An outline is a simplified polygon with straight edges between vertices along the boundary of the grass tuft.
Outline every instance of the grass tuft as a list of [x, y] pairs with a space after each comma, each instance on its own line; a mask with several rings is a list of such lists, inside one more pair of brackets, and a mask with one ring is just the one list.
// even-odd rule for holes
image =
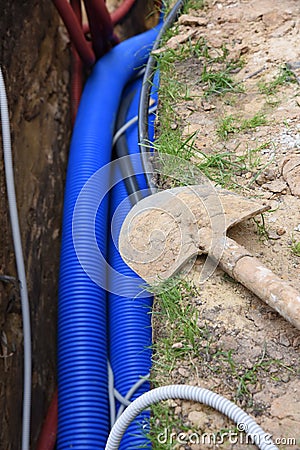
[[291, 250], [293, 254], [299, 257], [300, 257], [300, 241], [293, 240], [292, 244], [291, 245]]
[[218, 71], [212, 68], [209, 68], [205, 63], [201, 77], [201, 81], [205, 84], [204, 89], [204, 94], [206, 97], [214, 94], [218, 95], [223, 94], [227, 92], [241, 90], [240, 87], [238, 87], [229, 73], [227, 69]]
[[221, 120], [217, 129], [217, 133], [220, 138], [227, 140], [231, 134], [239, 133], [240, 132], [244, 132], [267, 124], [266, 116], [260, 112], [256, 114], [251, 118], [247, 119], [241, 119], [238, 117], [231, 115], [226, 116]]
[[264, 215], [262, 212], [260, 215], [260, 219], [257, 219], [253, 217], [252, 219], [256, 225], [257, 233], [259, 236], [261, 240], [267, 240], [269, 239], [269, 235], [268, 231], [266, 227]]
[[258, 86], [260, 93], [264, 94], [268, 96], [274, 95], [278, 90], [279, 87], [285, 84], [290, 83], [296, 83], [297, 81], [296, 75], [290, 70], [285, 66], [284, 66], [280, 68], [280, 72], [279, 73], [275, 79], [269, 82], [259, 82]]

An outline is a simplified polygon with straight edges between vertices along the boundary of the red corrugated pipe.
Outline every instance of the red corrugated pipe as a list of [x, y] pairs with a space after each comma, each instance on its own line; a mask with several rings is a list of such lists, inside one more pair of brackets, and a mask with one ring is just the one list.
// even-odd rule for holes
[[92, 50], [86, 40], [83, 32], [81, 27], [71, 6], [66, 0], [53, 0], [53, 2], [59, 12], [62, 19], [69, 33], [71, 40], [75, 46], [79, 55], [84, 63], [87, 67], [91, 67], [95, 62], [95, 56]]
[[122, 4], [114, 11], [111, 14], [111, 20], [113, 24], [114, 25], [118, 24], [121, 20], [125, 19], [124, 18], [129, 12], [133, 6], [136, 2], [136, 0], [124, 0]]
[[[83, 88], [83, 63], [75, 47], [72, 43], [72, 59], [71, 82], [71, 107], [72, 125], [74, 125], [81, 96]], [[71, 0], [70, 2], [76, 17], [82, 30], [82, 7], [81, 0]]]
[[70, 0], [70, 3], [74, 12], [75, 16], [76, 16], [78, 21], [81, 27], [82, 23], [82, 5], [81, 0]]
[[90, 1], [92, 0], [84, 0], [85, 7], [88, 19], [92, 41], [93, 48], [97, 59], [107, 52], [112, 45], [111, 43], [114, 38], [113, 26], [110, 15], [105, 4], [104, 0]]
[[58, 401], [58, 394], [57, 390], [53, 393], [53, 397], [49, 406], [46, 418], [42, 427], [37, 444], [36, 450], [53, 450], [55, 446], [56, 442], [57, 431]]

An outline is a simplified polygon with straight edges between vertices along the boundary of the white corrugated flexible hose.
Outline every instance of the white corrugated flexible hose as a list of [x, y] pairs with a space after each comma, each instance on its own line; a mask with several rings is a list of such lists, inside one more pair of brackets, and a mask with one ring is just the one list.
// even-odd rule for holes
[[261, 450], [279, 450], [277, 446], [272, 442], [270, 434], [266, 433], [251, 417], [235, 404], [222, 396], [211, 391], [200, 387], [185, 385], [170, 385], [156, 388], [148, 392], [143, 394], [131, 403], [117, 420], [111, 430], [106, 445], [105, 450], [118, 450], [122, 438], [126, 430], [130, 424], [143, 410], [160, 401], [171, 399], [178, 399], [198, 402], [207, 405], [224, 414], [237, 424], [239, 429], [244, 431], [247, 435], [251, 437], [251, 441]]

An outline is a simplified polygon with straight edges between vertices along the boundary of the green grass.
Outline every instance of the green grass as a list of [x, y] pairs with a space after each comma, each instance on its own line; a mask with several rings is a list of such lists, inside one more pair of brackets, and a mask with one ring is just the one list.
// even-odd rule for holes
[[[182, 10], [182, 13], [185, 14], [189, 13], [192, 10], [196, 10], [203, 9], [205, 6], [205, 0], [186, 0], [184, 3]], [[165, 12], [166, 16], [168, 14], [170, 10], [172, 5], [172, 1], [170, 0], [163, 0], [163, 4], [165, 8]], [[174, 6], [174, 1], [173, 4]]]
[[291, 245], [291, 252], [295, 255], [299, 257], [300, 257], [300, 241], [293, 240], [292, 244]]
[[227, 69], [215, 70], [217, 69], [210, 68], [206, 65], [204, 65], [203, 71], [201, 75], [201, 82], [204, 83], [204, 94], [206, 97], [214, 94], [218, 95], [223, 94], [227, 92], [240, 90], [241, 89], [237, 86], [232, 77]]
[[265, 221], [264, 214], [260, 214], [260, 219], [252, 218], [256, 226], [257, 233], [259, 236], [261, 240], [267, 240], [269, 239], [269, 235], [268, 231], [266, 227]]
[[259, 82], [258, 86], [260, 93], [264, 94], [268, 96], [274, 95], [278, 90], [279, 87], [285, 84], [290, 83], [296, 83], [297, 81], [295, 74], [290, 70], [287, 67], [283, 66], [285, 67], [281, 67], [279, 73], [276, 78], [269, 82]]
[[256, 113], [252, 118], [248, 119], [244, 119], [241, 121], [240, 130], [243, 131], [244, 131], [262, 126], [267, 124], [267, 121], [265, 115], [261, 113]]
[[[192, 100], [187, 84], [178, 80], [174, 66], [175, 62], [188, 60], [190, 58], [197, 58], [203, 68], [200, 81], [203, 85], [203, 95], [221, 94], [230, 91], [234, 91], [238, 88], [229, 74], [232, 69], [242, 65], [241, 59], [236, 61], [229, 58], [229, 52], [224, 44], [221, 49], [212, 49], [204, 38], [200, 38], [196, 43], [188, 42], [175, 49], [166, 49], [163, 53], [155, 55], [160, 71], [160, 77], [159, 96], [160, 100], [159, 121], [157, 128], [157, 138], [155, 142], [157, 153], [163, 153], [189, 161], [197, 151], [194, 145], [195, 134], [191, 135], [186, 138], [182, 138], [182, 130], [184, 126], [183, 119], [179, 119], [178, 108], [180, 104]], [[205, 175], [222, 186], [226, 185], [234, 169], [241, 170], [240, 163], [238, 165], [230, 153], [218, 155], [203, 156], [203, 161], [198, 166], [198, 170], [203, 171]], [[184, 167], [184, 173], [178, 175], [183, 183], [190, 179], [190, 172], [186, 178], [186, 171]], [[170, 160], [170, 170], [164, 165], [164, 174], [172, 174], [173, 167]], [[167, 39], [178, 31], [174, 26]], [[188, 2], [189, 7], [193, 2]]]
[[231, 134], [235, 134], [240, 132], [244, 132], [267, 124], [267, 121], [265, 115], [259, 112], [252, 117], [253, 118], [244, 119], [231, 115], [226, 116], [221, 120], [217, 129], [217, 133], [220, 138], [224, 140], [227, 140]]
[[213, 59], [211, 55], [210, 54], [210, 48], [205, 38], [204, 37], [200, 37], [195, 43], [188, 42], [187, 47], [188, 45], [189, 54], [190, 56], [194, 56], [198, 58], [199, 59], [203, 58], [208, 61], [213, 61]]
[[[259, 171], [256, 171], [260, 165], [260, 153], [262, 149], [270, 146], [269, 142], [264, 143], [255, 148], [247, 148], [244, 154], [238, 155], [234, 152], [214, 152], [207, 154], [196, 149], [195, 144], [196, 133], [192, 134], [183, 140], [179, 128], [169, 133], [162, 133], [154, 144], [154, 147], [158, 150], [157, 161], [160, 168], [160, 180], [163, 185], [166, 181], [169, 187], [180, 186], [199, 183], [203, 182], [203, 175], [213, 182], [217, 185], [228, 189], [241, 188], [238, 180], [238, 176], [255, 170], [256, 174], [249, 184], [253, 183], [260, 172], [265, 166]], [[196, 157], [200, 162], [191, 164], [188, 162], [192, 156]], [[164, 153], [168, 154], [165, 157]]]
[[204, 8], [205, 4], [205, 0], [190, 0], [186, 1], [182, 12], [186, 14], [189, 13], [191, 9], [197, 10], [202, 9]]
[[232, 115], [227, 115], [221, 120], [217, 129], [217, 132], [218, 136], [224, 140], [228, 139], [230, 134], [238, 133], [239, 129], [237, 125], [237, 121], [238, 119]]
[[253, 406], [253, 401], [250, 386], [255, 386], [264, 374], [268, 374], [270, 368], [276, 368], [278, 373], [278, 377], [276, 381], [280, 381], [280, 375], [283, 375], [287, 373], [295, 373], [293, 368], [284, 364], [281, 360], [267, 357], [266, 346], [265, 344], [262, 349], [261, 357], [260, 355], [249, 369], [240, 364], [235, 361], [233, 350], [225, 351], [218, 349], [212, 356], [213, 365], [210, 366], [213, 373], [221, 373], [229, 380], [231, 380], [232, 387], [234, 388], [234, 400], [238, 403], [242, 403], [248, 406]]
[[[214, 94], [219, 95], [229, 92], [234, 92], [241, 91], [241, 86], [234, 82], [230, 72], [238, 67], [242, 67], [244, 61], [240, 60], [233, 60], [229, 58], [229, 53], [225, 45], [220, 49], [216, 50], [211, 48], [204, 38], [200, 38], [196, 43], [189, 41], [175, 49], [166, 49], [160, 54], [153, 55], [157, 60], [158, 67], [160, 71], [160, 84], [159, 88], [160, 108], [160, 124], [159, 135], [170, 133], [170, 127], [172, 123], [177, 122], [178, 118], [177, 110], [178, 103], [192, 99], [187, 84], [183, 82], [179, 81], [174, 70], [174, 63], [181, 61], [185, 61], [191, 58], [195, 58], [199, 59], [199, 63], [203, 68], [199, 81], [203, 86], [203, 95], [206, 97]], [[161, 139], [162, 145], [168, 144], [161, 149], [170, 154], [178, 154], [178, 149], [173, 153], [174, 146], [169, 144], [170, 139], [175, 142], [173, 138], [169, 139], [163, 136]], [[169, 31], [162, 44], [163, 45], [171, 36], [176, 35], [178, 30], [175, 26]]]
[[[198, 325], [199, 314], [196, 308], [191, 306], [190, 297], [196, 295], [196, 290], [189, 282], [174, 278], [153, 288], [154, 293], [158, 293], [157, 297], [159, 304], [159, 310], [155, 313], [155, 317], [159, 322], [162, 320], [165, 326], [169, 331], [166, 335], [161, 337], [159, 344], [154, 344], [154, 349], [156, 357], [156, 367], [163, 365], [164, 373], [169, 372], [173, 369], [178, 358], [183, 358], [188, 355], [192, 357], [198, 355], [198, 342], [202, 339], [207, 330], [202, 330]], [[181, 345], [173, 345], [179, 343]]]
[[[208, 46], [206, 40], [202, 37], [194, 47], [194, 54], [200, 59], [203, 64], [203, 69], [200, 80], [204, 85], [204, 94], [206, 97], [212, 95], [219, 95], [231, 92], [243, 92], [243, 88], [241, 84], [235, 82], [232, 76], [232, 72], [242, 68], [244, 66], [244, 62], [241, 58], [237, 59], [229, 59], [230, 54], [225, 44], [219, 50], [212, 49]], [[212, 56], [212, 53], [217, 54], [216, 56]]]
[[[183, 140], [182, 133], [183, 124], [178, 120], [178, 104], [191, 99], [188, 87], [185, 83], [179, 82], [174, 74], [174, 65], [179, 53], [182, 58], [188, 57], [186, 51], [181, 47], [180, 51], [168, 50], [161, 55], [157, 56], [161, 78], [159, 91], [160, 107], [158, 130], [158, 136], [154, 145], [158, 154], [163, 153], [189, 161], [195, 155], [199, 153], [194, 144], [196, 137], [195, 132]], [[247, 156], [237, 157], [234, 153], [226, 152], [207, 155], [200, 152], [202, 158], [199, 164], [189, 165], [194, 166], [206, 176], [220, 186], [230, 188], [239, 185], [235, 182], [236, 174], [240, 174], [247, 169]], [[182, 173], [179, 173], [180, 164], [175, 160], [170, 159], [161, 165], [162, 179], [163, 183], [169, 175], [173, 180], [170, 187], [174, 185], [175, 173], [178, 179], [177, 185], [197, 183], [197, 178], [194, 171], [190, 171], [186, 164], [183, 168]], [[262, 114], [256, 114], [253, 118], [241, 120], [238, 124], [236, 119], [231, 117], [224, 119], [219, 131], [220, 135], [226, 136], [230, 133], [239, 129], [243, 130], [263, 124], [265, 120]], [[219, 92], [226, 89], [230, 90], [231, 82], [220, 81], [219, 74], [215, 76], [205, 73], [210, 80], [210, 87], [207, 88], [206, 93]], [[205, 39], [200, 39], [194, 50], [197, 55], [212, 60]], [[224, 46], [218, 56], [219, 60], [226, 60], [228, 54]], [[171, 129], [173, 124], [177, 124], [175, 129]]]
[[177, 434], [180, 432], [188, 431], [188, 428], [184, 426], [181, 420], [174, 415], [172, 410], [165, 401], [160, 403], [151, 406], [152, 416], [150, 420], [150, 424], [151, 430], [148, 436], [152, 444], [152, 450], [171, 450], [175, 448], [177, 443], [174, 434], [172, 437], [172, 433], [177, 432]]
[[203, 157], [202, 161], [197, 165], [200, 170], [211, 180], [216, 184], [221, 187], [231, 189], [229, 188], [237, 187], [238, 183], [236, 181], [236, 175], [241, 173], [247, 171], [244, 159], [243, 157], [237, 157], [234, 153], [226, 152], [221, 153], [217, 153], [208, 155], [201, 153]]

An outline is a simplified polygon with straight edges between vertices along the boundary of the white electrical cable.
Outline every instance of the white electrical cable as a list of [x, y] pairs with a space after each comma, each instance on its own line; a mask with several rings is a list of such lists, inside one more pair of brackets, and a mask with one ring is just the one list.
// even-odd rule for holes
[[[112, 145], [113, 146], [115, 145], [121, 135], [131, 126], [138, 121], [138, 116], [136, 115], [122, 126], [115, 134], [113, 138]], [[148, 114], [151, 114], [157, 110], [157, 105], [156, 105], [148, 109]]]
[[111, 428], [115, 422], [116, 418], [115, 398], [114, 391], [114, 375], [109, 361], [107, 361], [108, 371], [108, 392], [109, 400], [110, 418], [110, 422]]
[[150, 378], [150, 374], [148, 374], [143, 377], [140, 378], [130, 389], [125, 396], [123, 401], [119, 409], [117, 415], [117, 417], [118, 419], [123, 412], [126, 406], [126, 403], [124, 402], [130, 401], [131, 404], [131, 402], [130, 400], [133, 395], [139, 388], [141, 386]]
[[108, 363], [108, 391], [110, 411], [110, 423], [112, 428], [116, 420], [115, 399], [118, 400], [121, 405], [118, 411], [117, 417], [119, 417], [127, 406], [129, 406], [131, 402], [131, 398], [135, 392], [139, 389], [140, 386], [146, 382], [150, 378], [150, 374], [140, 378], [130, 389], [124, 397], [119, 393], [117, 389], [114, 388], [114, 375], [109, 360]]
[[32, 368], [31, 363], [31, 333], [29, 304], [26, 279], [25, 268], [21, 240], [14, 182], [14, 178], [12, 156], [9, 117], [6, 92], [4, 81], [1, 68], [0, 69], [0, 107], [1, 113], [2, 135], [4, 158], [5, 172], [9, 209], [16, 262], [21, 299], [22, 311], [24, 349], [24, 376], [23, 399], [22, 439], [22, 450], [29, 450], [30, 432], [31, 387]]
[[209, 406], [219, 411], [227, 416], [237, 424], [240, 431], [244, 431], [251, 439], [251, 442], [255, 443], [260, 450], [279, 450], [277, 446], [271, 441], [270, 434], [265, 433], [262, 429], [252, 418], [236, 405], [222, 396], [204, 388], [186, 385], [170, 385], [156, 388], [142, 395], [132, 402], [117, 420], [110, 433], [106, 445], [105, 450], [118, 450], [122, 438], [126, 430], [132, 421], [145, 409], [153, 404], [164, 400], [173, 399], [179, 399], [198, 402]]
[[122, 404], [126, 406], [129, 406], [130, 402], [131, 404], [130, 400], [128, 400], [123, 396], [115, 389], [114, 388], [114, 393], [115, 399], [119, 401]]

